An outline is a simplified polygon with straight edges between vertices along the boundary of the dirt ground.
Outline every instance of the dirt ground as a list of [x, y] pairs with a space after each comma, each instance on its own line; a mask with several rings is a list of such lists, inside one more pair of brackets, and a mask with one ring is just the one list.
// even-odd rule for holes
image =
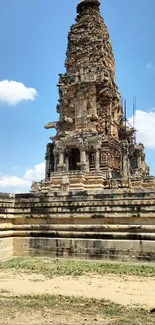
[[100, 324], [107, 325], [112, 325], [114, 324], [110, 322], [110, 318], [109, 321], [108, 321], [102, 317], [98, 316], [93, 318], [89, 315], [86, 317], [83, 315], [76, 313], [77, 314], [72, 313], [69, 311], [63, 311], [63, 314], [58, 311], [59, 312], [51, 311], [47, 310], [46, 312], [37, 311], [29, 313], [26, 313], [22, 312], [22, 315], [20, 312], [18, 313], [14, 316], [8, 318], [8, 316], [2, 318], [4, 320], [0, 319], [0, 324], [3, 325], [27, 325], [25, 324], [32, 325], [49, 325], [47, 324], [56, 325], [95, 325], [102, 325]]
[[[137, 307], [138, 306], [148, 309], [155, 307], [155, 279], [150, 277], [125, 276], [115, 275], [100, 275], [92, 274], [84, 276], [73, 277], [69, 276], [61, 277], [55, 277], [52, 279], [48, 279], [43, 275], [21, 273], [20, 271], [12, 270], [0, 271], [0, 293], [6, 300], [12, 297], [20, 297], [45, 294], [46, 295], [51, 295], [72, 296], [89, 298], [110, 300], [112, 302], [127, 306]], [[109, 320], [100, 315], [87, 315], [78, 311], [70, 313], [69, 309], [67, 310], [63, 310], [56, 304], [54, 309], [42, 308], [39, 310], [35, 310], [35, 314], [31, 309], [28, 311], [13, 309], [7, 309], [0, 306], [0, 324], [27, 324], [27, 320], [30, 325], [36, 324], [80, 324], [103, 324], [104, 319], [104, 325], [115, 324]]]
[[90, 298], [110, 300], [111, 301], [125, 306], [130, 305], [139, 305], [145, 308], [151, 308], [155, 307], [155, 279], [150, 277], [145, 278], [139, 277], [129, 276], [107, 275], [102, 276], [94, 275], [75, 277], [68, 276], [62, 277], [56, 277], [52, 279], [48, 279], [41, 275], [32, 274], [32, 275], [16, 272], [6, 271], [0, 271], [0, 292], [6, 292], [10, 295], [27, 295], [46, 294], [57, 295], [74, 296]]

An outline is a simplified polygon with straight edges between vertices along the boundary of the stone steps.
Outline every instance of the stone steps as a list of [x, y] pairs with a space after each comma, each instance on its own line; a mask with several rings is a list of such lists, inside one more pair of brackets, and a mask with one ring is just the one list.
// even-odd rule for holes
[[[31, 193], [12, 196], [0, 195], [0, 243], [6, 243], [6, 256], [12, 253], [17, 256], [26, 254], [31, 255], [39, 255], [74, 257], [96, 258], [141, 259], [155, 259], [155, 191], [151, 190], [140, 190], [128, 192], [125, 190], [110, 190], [94, 192], [89, 195], [86, 191], [69, 193], [65, 195], [64, 193], [43, 195], [35, 195]], [[5, 255], [5, 245], [3, 245], [1, 257]], [[110, 247], [107, 246], [110, 240]], [[13, 246], [8, 247], [9, 243]]]
[[108, 224], [102, 225], [95, 225], [97, 224], [91, 225], [68, 225], [62, 224], [64, 225], [56, 224], [57, 225], [49, 224], [28, 224], [19, 224], [21, 225], [15, 224], [9, 225], [5, 224], [7, 225], [0, 225], [0, 231], [3, 232], [9, 230], [11, 230], [15, 232], [18, 231], [22, 230], [26, 231], [30, 230], [34, 231], [39, 231], [41, 230], [45, 232], [46, 231], [53, 231], [66, 232], [64, 231], [71, 232], [91, 232], [96, 233], [105, 231], [106, 232], [129, 232], [148, 232], [150, 233], [155, 232], [155, 225], [131, 225], [133, 224], [127, 225], [113, 225]]

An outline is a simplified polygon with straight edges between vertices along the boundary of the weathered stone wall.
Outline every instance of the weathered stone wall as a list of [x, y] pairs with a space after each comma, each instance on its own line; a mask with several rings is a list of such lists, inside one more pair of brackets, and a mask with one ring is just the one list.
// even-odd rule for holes
[[15, 197], [14, 195], [6, 194], [2, 194], [1, 192], [0, 197], [0, 260], [2, 260], [10, 258], [13, 256], [13, 226], [12, 228], [14, 213], [14, 207]]
[[13, 256], [13, 237], [9, 237], [11, 238], [0, 238], [0, 260], [4, 260], [9, 259]]
[[88, 195], [87, 191], [71, 192], [67, 195], [62, 193], [58, 194], [22, 194], [18, 195], [0, 194], [0, 259], [6, 259], [12, 256], [20, 256], [24, 255], [68, 257], [93, 258], [103, 259], [105, 258], [125, 260], [155, 260], [155, 192], [153, 189], [125, 190], [114, 190], [96, 191]]

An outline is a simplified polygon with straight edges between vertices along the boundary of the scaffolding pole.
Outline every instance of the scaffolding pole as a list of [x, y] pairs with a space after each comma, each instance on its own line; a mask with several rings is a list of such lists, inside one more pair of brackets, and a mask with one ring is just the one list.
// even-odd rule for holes
[[127, 102], [125, 98], [124, 103], [124, 111], [125, 127], [125, 143], [126, 159], [126, 163], [127, 173], [128, 185], [129, 187], [129, 154], [128, 150], [127, 135]]
[[136, 114], [136, 96], [134, 97], [133, 108], [133, 120], [134, 134], [134, 142], [136, 145], [136, 122], [135, 124], [136, 120], [135, 122]]

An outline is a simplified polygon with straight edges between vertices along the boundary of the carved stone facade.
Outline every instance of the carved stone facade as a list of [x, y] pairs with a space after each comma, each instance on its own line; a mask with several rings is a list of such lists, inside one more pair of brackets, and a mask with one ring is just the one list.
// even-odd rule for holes
[[56, 128], [56, 135], [50, 139], [53, 141], [47, 145], [46, 158], [46, 176], [44, 181], [32, 184], [32, 191], [51, 191], [75, 189], [85, 189], [115, 187], [142, 186], [154, 186], [154, 178], [149, 178], [149, 169], [145, 162], [144, 146], [141, 144], [136, 144], [134, 138], [134, 129], [127, 126], [123, 116], [123, 110], [121, 104], [121, 97], [118, 91], [115, 78], [115, 63], [109, 36], [108, 31], [100, 14], [99, 8], [100, 4], [98, 0], [82, 0], [77, 7], [77, 12], [76, 23], [72, 25], [68, 37], [68, 45], [65, 64], [66, 70], [66, 74], [60, 74], [58, 86], [59, 92], [59, 102], [57, 106], [57, 111], [59, 114], [59, 121], [48, 123], [45, 128]]

